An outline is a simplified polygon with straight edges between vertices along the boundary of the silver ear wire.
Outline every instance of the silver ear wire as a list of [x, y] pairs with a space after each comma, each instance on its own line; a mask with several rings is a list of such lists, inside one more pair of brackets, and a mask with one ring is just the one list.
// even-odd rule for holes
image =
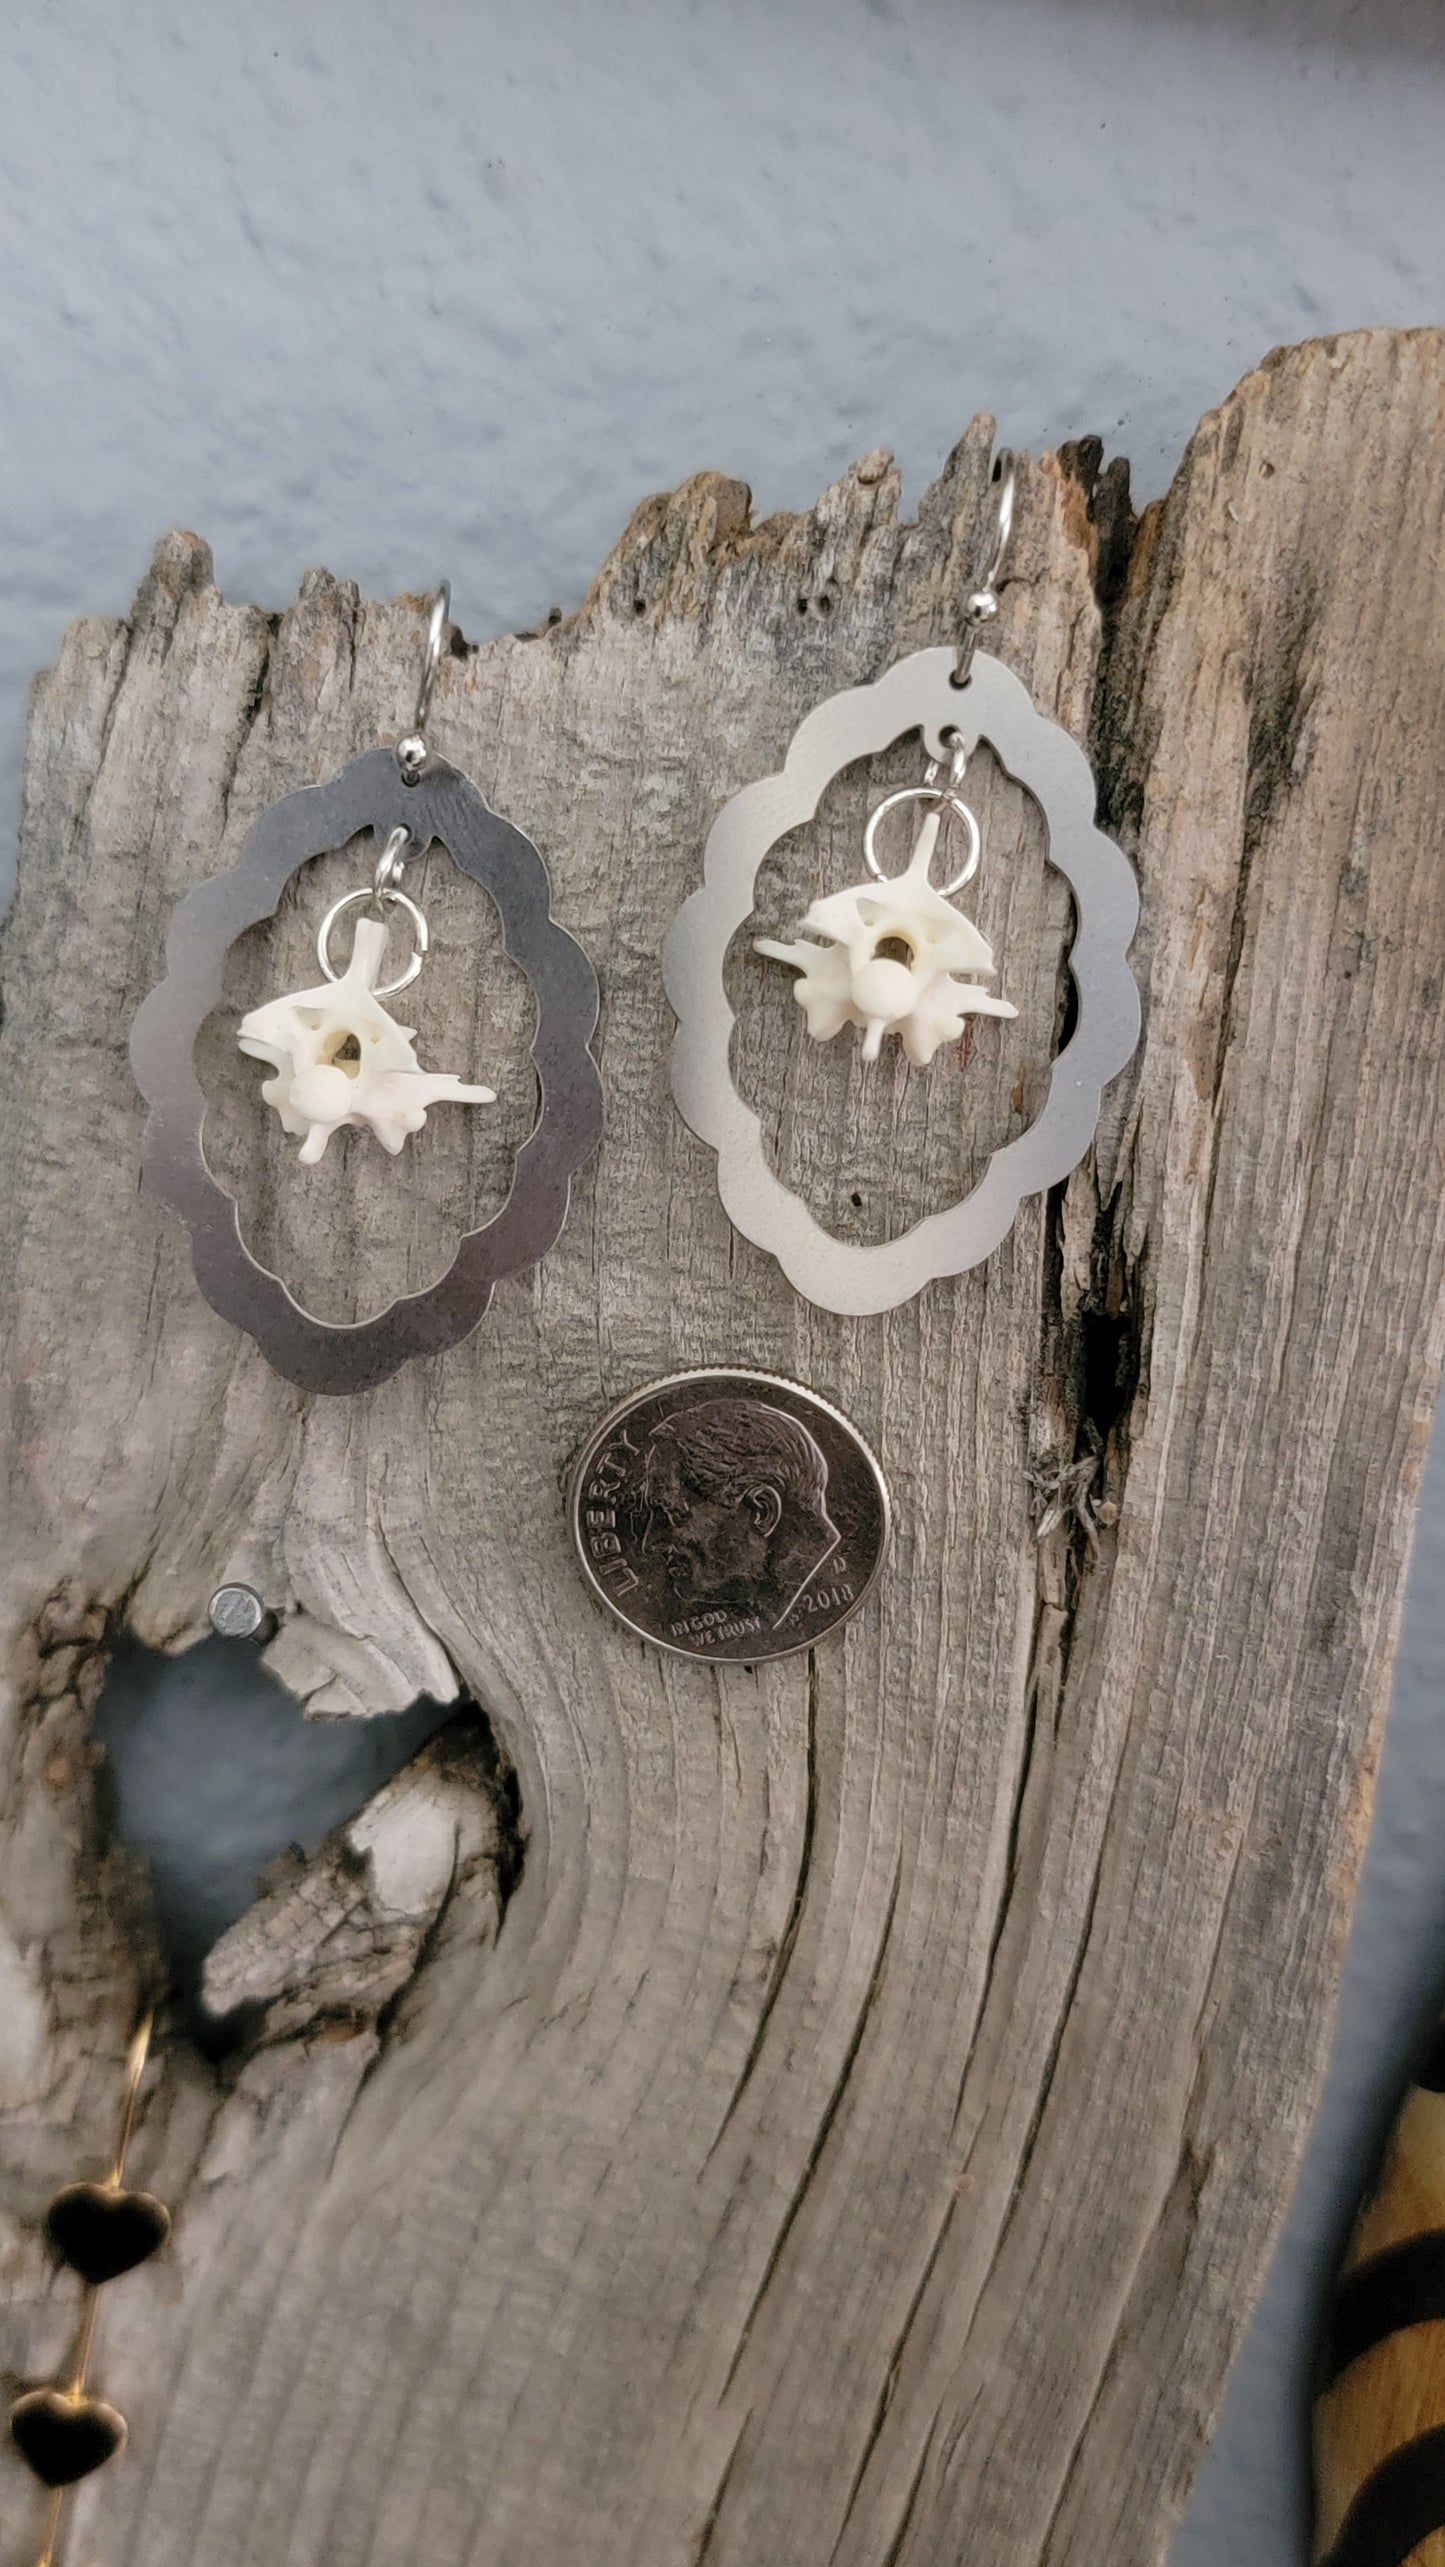
[[430, 610], [411, 732], [398, 743], [396, 754], [405, 782], [413, 784], [419, 780], [427, 759], [425, 728], [450, 618], [451, 591], [449, 581], [442, 580]]
[[967, 683], [981, 631], [998, 614], [997, 584], [1012, 536], [1017, 482], [1016, 458], [1012, 450], [1000, 448], [995, 456], [990, 480], [995, 492], [992, 538], [980, 579], [964, 605], [964, 632], [957, 649], [952, 683], [959, 688]]

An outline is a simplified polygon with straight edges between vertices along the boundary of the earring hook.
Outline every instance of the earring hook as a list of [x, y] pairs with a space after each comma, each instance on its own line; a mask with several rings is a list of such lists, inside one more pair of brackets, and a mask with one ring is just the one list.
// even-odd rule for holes
[[424, 733], [450, 618], [451, 589], [449, 581], [443, 579], [430, 608], [411, 732], [399, 744], [396, 752], [404, 780], [414, 784], [419, 780], [427, 755]]
[[1012, 450], [1000, 447], [994, 458], [990, 481], [995, 493], [991, 540], [979, 582], [964, 604], [963, 617], [965, 630], [957, 648], [952, 684], [958, 688], [966, 684], [982, 627], [996, 616], [998, 608], [997, 584], [1010, 543], [1013, 529], [1017, 481], [1016, 457]]

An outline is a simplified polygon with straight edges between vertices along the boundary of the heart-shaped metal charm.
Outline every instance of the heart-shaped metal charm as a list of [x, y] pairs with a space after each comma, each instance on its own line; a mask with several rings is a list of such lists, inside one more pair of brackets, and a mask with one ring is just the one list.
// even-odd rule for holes
[[[736, 1228], [775, 1257], [796, 1289], [813, 1303], [839, 1313], [874, 1314], [898, 1306], [933, 1279], [962, 1272], [988, 1257], [1008, 1233], [1022, 1200], [1063, 1180], [1083, 1157], [1095, 1132], [1103, 1087], [1130, 1060], [1140, 1029], [1140, 999], [1127, 956], [1138, 913], [1138, 889], [1128, 858], [1095, 824], [1095, 786], [1087, 761], [1069, 734], [1037, 709], [1019, 679], [996, 659], [974, 652], [966, 685], [956, 684], [957, 652], [944, 646], [902, 658], [876, 682], [829, 699], [803, 720], [780, 772], [743, 788], [719, 813], [705, 848], [703, 884], [678, 913], [663, 949], [664, 982], [679, 1024], [672, 1056], [673, 1093], [686, 1122], [717, 1154], [720, 1197]], [[985, 739], [1004, 768], [1038, 804], [1047, 826], [1049, 861], [1065, 875], [1073, 895], [1077, 925], [1068, 958], [1077, 1000], [1074, 1027], [1053, 1061], [1045, 1105], [1027, 1130], [995, 1152], [968, 1196], [896, 1238], [866, 1246], [830, 1234], [767, 1164], [758, 1115], [743, 1101], [733, 1078], [730, 1053], [735, 1021], [723, 980], [728, 945], [751, 913], [758, 868], [780, 838], [811, 820], [829, 783], [850, 764], [883, 751], [909, 731], [920, 731], [928, 757], [947, 767], [959, 743], [968, 755]]]
[[27, 2392], [14, 2403], [9, 2418], [12, 2439], [29, 2468], [44, 2485], [53, 2489], [70, 2486], [100, 2468], [124, 2446], [128, 2431], [124, 2417], [105, 2401], [77, 2390], [48, 2387]]
[[160, 2201], [144, 2191], [127, 2191], [117, 2186], [83, 2181], [66, 2186], [53, 2198], [46, 2216], [46, 2232], [54, 2253], [92, 2287], [98, 2287], [138, 2267], [161, 2249], [171, 2234], [170, 2214]]

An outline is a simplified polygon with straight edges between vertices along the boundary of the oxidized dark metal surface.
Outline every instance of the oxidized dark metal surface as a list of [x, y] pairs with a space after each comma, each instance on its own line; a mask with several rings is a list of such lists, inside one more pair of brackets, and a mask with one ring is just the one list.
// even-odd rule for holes
[[801, 1385], [744, 1371], [702, 1370], [652, 1383], [610, 1414], [591, 1436], [572, 1474], [570, 1516], [579, 1563], [593, 1592], [635, 1633], [668, 1651], [716, 1662], [754, 1663], [810, 1647], [858, 1610], [881, 1569], [889, 1540], [889, 1500], [879, 1466], [867, 1445], [842, 1413]]
[[[130, 1058], [150, 1110], [142, 1158], [145, 1184], [189, 1228], [197, 1281], [217, 1312], [252, 1336], [276, 1371], [306, 1390], [351, 1394], [373, 1388], [414, 1356], [445, 1351], [467, 1335], [485, 1311], [497, 1281], [537, 1262], [551, 1248], [565, 1221], [572, 1176], [597, 1147], [602, 1131], [601, 1081], [589, 1049], [600, 1005], [595, 970], [576, 942], [550, 915], [550, 888], [543, 858], [525, 834], [491, 810], [476, 787], [448, 761], [432, 756], [418, 784], [405, 783], [392, 750], [383, 746], [351, 761], [331, 782], [289, 794], [256, 819], [235, 867], [187, 895], [173, 914], [167, 941], [167, 977], [148, 995], [132, 1026]], [[532, 1052], [541, 1091], [538, 1123], [518, 1153], [508, 1198], [492, 1220], [462, 1240], [450, 1269], [436, 1284], [366, 1321], [345, 1325], [320, 1321], [301, 1308], [282, 1281], [252, 1259], [240, 1232], [238, 1206], [209, 1169], [202, 1146], [205, 1102], [192, 1057], [201, 1026], [221, 997], [225, 957], [240, 934], [274, 913], [288, 880], [305, 864], [370, 829], [380, 845], [400, 825], [420, 849], [436, 839], [498, 905], [507, 953], [524, 971], [537, 997], [537, 1026]]]

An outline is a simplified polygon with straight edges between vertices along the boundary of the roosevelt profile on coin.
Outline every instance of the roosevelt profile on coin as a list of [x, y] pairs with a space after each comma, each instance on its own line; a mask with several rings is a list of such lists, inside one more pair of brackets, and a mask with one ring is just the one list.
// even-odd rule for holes
[[578, 1564], [595, 1597], [632, 1632], [656, 1648], [715, 1664], [753, 1665], [816, 1646], [856, 1611], [879, 1575], [889, 1538], [889, 1497], [878, 1463], [856, 1427], [838, 1408], [804, 1385], [760, 1372], [708, 1366], [646, 1384], [602, 1418], [578, 1454], [569, 1483], [569, 1515]]
[[828, 1509], [828, 1461], [816, 1440], [795, 1416], [762, 1401], [714, 1398], [665, 1416], [647, 1439], [640, 1497], [646, 1519], [642, 1554], [664, 1560], [675, 1608], [683, 1616], [706, 1605], [745, 1608], [770, 1629], [778, 1629], [842, 1540]]

